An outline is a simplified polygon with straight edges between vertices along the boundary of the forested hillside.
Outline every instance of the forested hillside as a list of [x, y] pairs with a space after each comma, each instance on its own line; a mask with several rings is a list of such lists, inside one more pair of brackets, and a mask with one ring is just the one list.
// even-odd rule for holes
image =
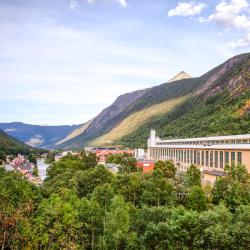
[[[130, 147], [144, 147], [150, 128], [155, 128], [160, 136], [169, 138], [173, 137], [202, 136], [221, 134], [231, 134], [248, 133], [248, 105], [250, 82], [249, 76], [250, 58], [249, 54], [243, 54], [232, 58], [200, 77], [196, 78], [190, 78], [167, 83], [148, 89], [140, 96], [139, 94], [134, 102], [130, 102], [125, 108], [119, 110], [97, 129], [93, 129], [91, 134], [87, 128], [84, 133], [75, 138], [67, 142], [62, 146], [69, 147], [78, 147], [86, 144], [95, 145], [112, 145]], [[247, 112], [240, 111], [241, 109]]]
[[229, 62], [234, 66], [226, 70], [224, 74], [215, 81], [211, 81], [207, 86], [203, 85], [194, 95], [176, 108], [169, 112], [158, 116], [150, 120], [145, 124], [133, 132], [116, 141], [116, 143], [131, 147], [144, 147], [151, 128], [155, 128], [159, 136], [166, 138], [178, 138], [204, 136], [218, 135], [241, 134], [250, 133], [249, 123], [250, 125], [250, 75], [249, 71], [250, 67], [250, 58], [249, 54], [244, 54], [233, 59], [239, 59], [234, 62]]
[[25, 154], [29, 153], [32, 148], [25, 144], [9, 136], [1, 130], [0, 131], [0, 153], [3, 154], [13, 154], [15, 155], [19, 153], [24, 154]]
[[127, 156], [111, 157], [108, 161], [115, 162], [119, 161], [122, 165], [121, 171], [115, 175], [101, 165], [97, 166], [95, 155], [82, 153], [80, 157], [69, 155], [57, 162], [52, 164], [48, 172], [48, 177], [41, 188], [33, 186], [15, 172], [6, 172], [0, 168], [0, 228], [0, 249], [106, 249], [129, 250], [174, 249], [178, 250], [221, 249], [237, 249], [244, 250], [249, 248], [250, 230], [250, 214], [249, 177], [244, 166], [238, 166], [226, 167], [227, 176], [217, 180], [213, 188], [209, 186], [201, 186], [201, 171], [194, 166], [190, 166], [186, 173], [178, 174], [172, 162], [157, 162], [153, 173], [144, 175], [136, 169], [133, 158]]

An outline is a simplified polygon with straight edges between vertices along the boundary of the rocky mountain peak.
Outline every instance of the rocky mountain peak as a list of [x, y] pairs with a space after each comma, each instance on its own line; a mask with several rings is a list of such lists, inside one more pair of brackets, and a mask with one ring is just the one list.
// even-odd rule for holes
[[191, 78], [193, 77], [184, 71], [182, 71], [178, 73], [178, 74], [168, 81], [169, 82], [174, 82], [180, 80]]

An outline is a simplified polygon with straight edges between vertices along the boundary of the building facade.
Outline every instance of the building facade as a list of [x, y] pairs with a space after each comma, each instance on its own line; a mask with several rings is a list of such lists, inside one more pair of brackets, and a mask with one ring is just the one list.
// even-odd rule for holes
[[191, 164], [198, 166], [201, 170], [205, 181], [212, 183], [216, 180], [217, 176], [224, 176], [224, 169], [225, 165], [242, 164], [246, 166], [249, 173], [250, 171], [250, 134], [242, 135], [219, 136], [213, 137], [179, 139], [163, 140], [156, 136], [155, 130], [151, 130], [149, 139], [148, 140], [148, 145], [147, 158], [151, 160], [172, 160], [178, 169], [179, 170], [186, 171]]
[[95, 153], [99, 160], [100, 165], [105, 163], [107, 158], [109, 155], [118, 154], [127, 154], [135, 156], [134, 155], [134, 150], [122, 150], [114, 148], [90, 148], [86, 150], [93, 153]]

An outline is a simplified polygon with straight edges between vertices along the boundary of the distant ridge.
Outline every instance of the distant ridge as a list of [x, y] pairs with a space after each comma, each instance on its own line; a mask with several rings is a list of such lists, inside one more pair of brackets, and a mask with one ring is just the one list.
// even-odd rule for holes
[[168, 81], [168, 83], [178, 81], [180, 80], [192, 78], [193, 77], [184, 71], [182, 71], [179, 73], [171, 79]]

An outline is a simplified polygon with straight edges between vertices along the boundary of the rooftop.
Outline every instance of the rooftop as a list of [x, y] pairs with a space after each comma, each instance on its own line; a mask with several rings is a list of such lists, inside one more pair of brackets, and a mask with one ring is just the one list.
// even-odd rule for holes
[[205, 141], [203, 142], [210, 141], [228, 140], [250, 140], [250, 134], [246, 134], [242, 135], [233, 135], [221, 136], [205, 137], [189, 138], [179, 139], [175, 139], [161, 140], [159, 141], [167, 143], [176, 142], [192, 142]]
[[226, 173], [221, 171], [215, 170], [204, 170], [203, 173], [205, 174], [217, 176], [223, 177], [221, 176], [226, 176]]

